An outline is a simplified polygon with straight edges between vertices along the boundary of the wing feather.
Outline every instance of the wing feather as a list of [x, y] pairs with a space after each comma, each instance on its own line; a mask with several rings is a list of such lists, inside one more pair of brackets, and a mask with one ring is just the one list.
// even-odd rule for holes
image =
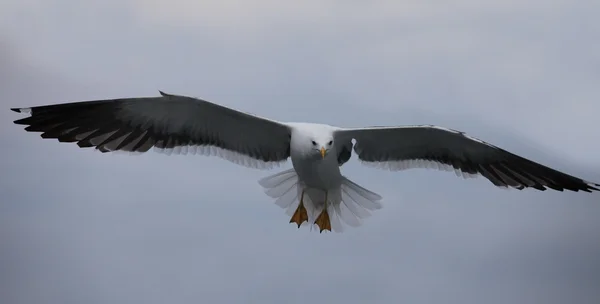
[[92, 147], [103, 152], [119, 151], [138, 152], [147, 152], [151, 147], [168, 152], [187, 153], [189, 147], [199, 147], [198, 151], [208, 154], [214, 154], [236, 163], [252, 167], [263, 168], [286, 160], [289, 156], [291, 130], [286, 124], [241, 112], [200, 99], [160, 92], [161, 96], [84, 101], [24, 108], [14, 108], [13, 111], [31, 114], [30, 116], [15, 121], [14, 123], [28, 126], [24, 129], [29, 132], [41, 132], [41, 138], [57, 139], [61, 142], [76, 142], [79, 147], [85, 148]]
[[417, 167], [427, 167], [432, 163], [436, 163], [446, 169], [451, 169], [466, 176], [481, 175], [498, 187], [509, 187], [518, 189], [531, 188], [542, 190], [549, 188], [559, 191], [565, 190], [590, 192], [594, 190], [599, 191], [600, 184], [590, 182], [553, 169], [530, 160], [514, 154], [476, 138], [471, 137], [462, 132], [429, 125], [422, 126], [390, 127], [377, 127], [358, 129], [341, 129], [336, 132], [336, 140], [355, 140], [354, 150], [360, 161], [364, 164], [392, 170], [401, 170]]

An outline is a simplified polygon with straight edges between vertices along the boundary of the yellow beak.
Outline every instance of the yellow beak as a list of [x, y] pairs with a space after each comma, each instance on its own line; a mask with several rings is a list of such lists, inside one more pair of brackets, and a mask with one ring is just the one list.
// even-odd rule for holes
[[324, 147], [323, 146], [320, 150], [321, 155], [324, 160], [326, 153], [326, 151]]

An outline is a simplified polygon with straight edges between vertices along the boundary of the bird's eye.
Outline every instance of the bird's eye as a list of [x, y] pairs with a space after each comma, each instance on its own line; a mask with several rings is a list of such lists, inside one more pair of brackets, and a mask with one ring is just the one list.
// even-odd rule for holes
[[331, 139], [328, 144], [328, 145], [332, 145], [333, 141]]
[[318, 144], [314, 141], [312, 141], [312, 144], [316, 146]]

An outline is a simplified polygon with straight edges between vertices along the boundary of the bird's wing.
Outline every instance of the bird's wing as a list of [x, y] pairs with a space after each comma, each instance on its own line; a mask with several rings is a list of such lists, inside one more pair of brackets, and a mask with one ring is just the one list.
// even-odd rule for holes
[[392, 170], [400, 170], [418, 167], [429, 167], [441, 169], [453, 169], [464, 176], [480, 174], [499, 187], [509, 187], [520, 189], [530, 187], [540, 190], [549, 188], [561, 191], [565, 190], [590, 192], [598, 189], [599, 185], [558, 171], [511, 153], [481, 140], [468, 136], [461, 132], [429, 125], [423, 126], [389, 127], [376, 127], [356, 129], [339, 129], [335, 135], [336, 139], [346, 140], [350, 138], [355, 140], [354, 150], [360, 160], [365, 164]]
[[291, 128], [285, 124], [241, 112], [200, 99], [160, 92], [161, 96], [86, 101], [26, 108], [16, 108], [12, 111], [32, 114], [31, 116], [14, 121], [16, 124], [27, 125], [25, 131], [42, 132], [41, 137], [57, 139], [62, 142], [76, 142], [81, 147], [94, 147], [103, 152], [118, 151], [145, 152], [154, 147], [164, 151], [179, 153], [199, 153], [209, 155], [217, 155], [232, 162], [255, 168], [265, 168], [286, 160], [290, 154], [290, 142]]

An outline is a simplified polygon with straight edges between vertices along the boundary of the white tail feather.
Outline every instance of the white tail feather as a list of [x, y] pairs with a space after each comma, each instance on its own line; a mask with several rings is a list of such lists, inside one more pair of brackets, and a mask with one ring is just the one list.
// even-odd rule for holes
[[[370, 211], [376, 210], [382, 208], [380, 201], [382, 197], [375, 193], [366, 189], [344, 177], [343, 177], [340, 188], [328, 190], [328, 211], [333, 232], [343, 232], [343, 227], [342, 222], [353, 227], [359, 227], [362, 223], [362, 219], [369, 217], [371, 215]], [[298, 206], [303, 189], [304, 195], [303, 202], [308, 214], [309, 222], [309, 226], [314, 227], [314, 222], [323, 209], [325, 197], [325, 192], [319, 189], [308, 188], [300, 181], [294, 169], [292, 168], [264, 178], [259, 180], [259, 184], [264, 188], [266, 194], [272, 198], [276, 199], [275, 204], [286, 210], [287, 216], [292, 216]]]
[[266, 188], [272, 188], [277, 186], [283, 181], [291, 177], [292, 178], [296, 178], [297, 180], [297, 175], [294, 169], [292, 168], [267, 177], [261, 179], [259, 182], [260, 185]]

